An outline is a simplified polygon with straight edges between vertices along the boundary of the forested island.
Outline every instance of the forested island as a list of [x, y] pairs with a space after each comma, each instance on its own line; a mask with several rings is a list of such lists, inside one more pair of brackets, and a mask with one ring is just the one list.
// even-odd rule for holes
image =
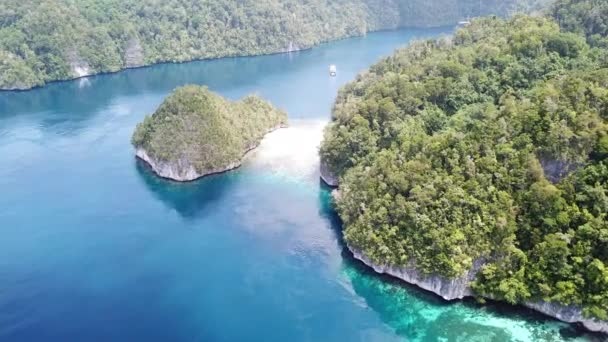
[[378, 63], [342, 89], [334, 106], [334, 121], [327, 127], [321, 152], [323, 179], [340, 187], [335, 203], [344, 225], [344, 238], [353, 255], [378, 271], [392, 275], [450, 299], [472, 296], [525, 305], [567, 322], [579, 322], [591, 330], [608, 333], [608, 56], [606, 47], [607, 2], [598, 0], [560, 0], [550, 11], [552, 17], [481, 18], [449, 38], [417, 42]]
[[136, 128], [132, 138], [132, 143], [136, 149], [136, 155], [149, 164], [153, 171], [159, 176], [178, 181], [191, 181], [207, 175], [219, 173], [237, 168], [247, 152], [257, 146], [266, 133], [286, 125], [287, 121], [286, 113], [274, 107], [269, 103], [255, 96], [248, 96], [237, 102], [231, 102], [212, 92], [205, 87], [189, 85], [177, 89], [167, 97], [154, 114], [145, 118]]
[[27, 89], [57, 80], [63, 80], [163, 62], [181, 62], [199, 59], [277, 53], [305, 49], [323, 42], [348, 37], [363, 35], [367, 32], [409, 26], [414, 27], [452, 25], [465, 18], [487, 14], [505, 15], [519, 11], [529, 12], [538, 9], [546, 0], [313, 0], [303, 2], [299, 0], [168, 0], [164, 1], [154, 0], [6, 0], [0, 2], [0, 90]]
[[[375, 269], [427, 289], [449, 300], [470, 296], [526, 306], [567, 322], [580, 323], [591, 330], [608, 333], [608, 0], [200, 0], [6, 0], [0, 2], [0, 90], [23, 90], [51, 82], [165, 62], [298, 51], [333, 40], [391, 28], [452, 25], [466, 18], [465, 26], [450, 37], [417, 42], [380, 61], [340, 91], [320, 150], [322, 179], [339, 188], [334, 201], [344, 229], [344, 240], [356, 258]], [[266, 133], [287, 124], [287, 114], [254, 95], [232, 102], [200, 86], [190, 85], [176, 89], [155, 112], [138, 125], [131, 139], [138, 158], [146, 162], [158, 176], [179, 181], [188, 181], [240, 167], [244, 155], [257, 146]], [[534, 13], [550, 2], [555, 2], [542, 16], [509, 15], [517, 12]]]

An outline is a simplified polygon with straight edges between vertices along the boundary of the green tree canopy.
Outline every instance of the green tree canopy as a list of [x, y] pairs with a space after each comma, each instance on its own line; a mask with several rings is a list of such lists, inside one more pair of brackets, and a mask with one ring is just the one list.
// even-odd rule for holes
[[244, 153], [256, 146], [268, 131], [286, 123], [287, 119], [286, 113], [275, 108], [269, 103], [255, 96], [249, 96], [237, 102], [229, 101], [203, 87], [191, 85], [178, 88], [166, 98], [154, 114], [148, 116], [137, 126], [132, 138], [133, 145], [138, 149], [144, 150], [154, 163], [174, 165], [182, 169], [194, 168], [198, 174], [203, 175], [232, 168], [240, 163]]
[[561, 30], [556, 22], [548, 18], [519, 16], [509, 20], [490, 18], [476, 20], [468, 27], [457, 32], [453, 38], [418, 42], [381, 61], [341, 90], [335, 105], [334, 120], [327, 129], [320, 152], [322, 160], [341, 180], [337, 209], [344, 223], [345, 241], [377, 264], [396, 266], [415, 266], [421, 273], [455, 277], [463, 275], [478, 259], [485, 263], [473, 286], [478, 294], [516, 303], [529, 300], [543, 300], [584, 307], [586, 313], [606, 320], [608, 304], [606, 237], [608, 233], [608, 185], [606, 151], [608, 132], [608, 71], [603, 50], [590, 47], [583, 36]]
[[89, 74], [117, 71], [124, 68], [163, 62], [177, 62], [220, 57], [265, 54], [307, 48], [326, 41], [361, 35], [371, 31], [408, 26], [432, 26], [451, 25], [464, 18], [484, 14], [505, 15], [514, 11], [531, 9], [521, 4], [541, 3], [547, 0], [432, 0], [216, 0], [2, 0], [0, 7], [0, 89], [29, 88], [49, 81], [67, 79]]

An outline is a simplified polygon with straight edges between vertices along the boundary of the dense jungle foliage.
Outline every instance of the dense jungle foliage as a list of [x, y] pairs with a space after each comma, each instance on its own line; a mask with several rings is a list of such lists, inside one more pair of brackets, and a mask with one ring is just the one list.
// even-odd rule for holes
[[478, 294], [515, 303], [541, 300], [582, 307], [585, 314], [602, 319], [608, 318], [608, 51], [588, 46], [584, 36], [564, 31], [550, 18], [517, 16], [507, 21], [495, 18], [478, 19], [449, 39], [418, 42], [381, 61], [341, 90], [334, 108], [334, 122], [327, 128], [320, 153], [323, 161], [341, 180], [337, 209], [344, 223], [347, 244], [380, 265], [415, 266], [423, 274], [437, 274], [451, 278], [463, 275], [478, 260], [484, 263], [472, 287]]
[[492, 14], [504, 15], [517, 11], [533, 11], [545, 0], [405, 0], [144, 0], [0, 0], [0, 89], [27, 89], [47, 82], [103, 72], [113, 72], [125, 68], [169, 61], [178, 62], [198, 59], [230, 56], [266, 54], [310, 47], [325, 41], [364, 34], [370, 31], [407, 26], [433, 26], [450, 25], [469, 16]]
[[287, 123], [287, 113], [275, 108], [269, 103], [255, 96], [248, 96], [237, 102], [231, 102], [210, 91], [205, 87], [191, 85], [178, 88], [169, 96], [164, 101], [153, 115], [147, 117], [137, 126], [132, 138], [133, 145], [137, 148], [143, 148], [149, 156], [158, 161], [178, 164], [185, 162], [189, 165], [193, 165], [197, 172], [204, 175], [212, 170], [221, 170], [240, 161], [244, 153], [258, 144], [268, 130]]
[[551, 8], [551, 14], [559, 23], [563, 29], [581, 34], [585, 34], [590, 45], [608, 48], [608, 1], [602, 0], [582, 0], [578, 1], [568, 0], [559, 0]]

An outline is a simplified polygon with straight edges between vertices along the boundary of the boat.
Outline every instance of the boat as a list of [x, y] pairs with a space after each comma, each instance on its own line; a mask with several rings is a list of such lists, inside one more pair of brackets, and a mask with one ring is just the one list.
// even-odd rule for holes
[[337, 69], [336, 65], [333, 65], [333, 64], [329, 66], [329, 73], [331, 77], [332, 75], [332, 77], [337, 75]]

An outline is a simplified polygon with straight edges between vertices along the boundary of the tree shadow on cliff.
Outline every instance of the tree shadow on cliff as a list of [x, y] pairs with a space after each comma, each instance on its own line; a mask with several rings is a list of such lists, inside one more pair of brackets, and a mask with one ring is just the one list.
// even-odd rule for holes
[[182, 183], [161, 178], [154, 174], [148, 165], [137, 158], [135, 162], [137, 171], [146, 187], [153, 195], [168, 207], [176, 211], [182, 217], [186, 219], [193, 219], [207, 215], [212, 209], [212, 204], [218, 201], [232, 188], [238, 183], [238, 170], [228, 173], [209, 176], [195, 181]]

